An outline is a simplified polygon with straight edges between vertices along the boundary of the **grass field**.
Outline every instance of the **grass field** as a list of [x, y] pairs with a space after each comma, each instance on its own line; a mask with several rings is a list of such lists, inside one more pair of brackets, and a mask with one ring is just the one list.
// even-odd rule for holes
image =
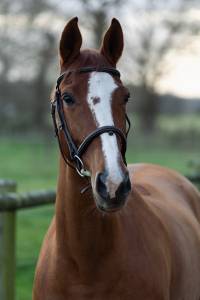
[[[22, 192], [25, 191], [44, 189], [51, 189], [56, 187], [56, 181], [58, 169], [58, 151], [56, 143], [45, 143], [41, 140], [38, 142], [27, 139], [12, 139], [2, 138], [0, 145], [0, 177], [17, 180], [18, 186], [18, 191]], [[31, 300], [31, 293], [34, 271], [35, 266], [42, 240], [46, 231], [54, 210], [53, 206], [47, 206], [18, 212], [17, 226], [17, 300]], [[141, 161], [161, 164], [175, 169], [185, 174], [191, 172], [188, 168], [188, 162], [192, 159], [198, 159], [200, 145], [185, 141], [181, 143], [174, 142], [168, 144], [164, 135], [156, 139], [150, 137], [142, 138], [134, 134], [130, 140], [127, 156], [129, 162], [141, 162]]]

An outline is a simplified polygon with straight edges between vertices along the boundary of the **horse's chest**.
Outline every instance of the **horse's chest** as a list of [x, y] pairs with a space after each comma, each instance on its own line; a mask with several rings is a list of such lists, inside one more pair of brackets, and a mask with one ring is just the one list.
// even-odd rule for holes
[[166, 294], [159, 284], [154, 281], [151, 277], [145, 278], [141, 275], [141, 276], [134, 274], [134, 269], [125, 271], [116, 269], [114, 266], [112, 272], [105, 272], [104, 276], [96, 277], [95, 274], [92, 278], [92, 275], [90, 279], [86, 284], [84, 279], [76, 284], [70, 282], [66, 283], [66, 299], [75, 300], [87, 300], [85, 299], [100, 300], [104, 299], [107, 300], [121, 300], [140, 300], [138, 299], [147, 300], [167, 300]]
[[72, 287], [67, 287], [69, 288], [65, 299], [76, 300], [86, 300], [90, 299], [95, 300], [103, 300], [101, 299], [110, 300], [140, 300], [138, 299], [147, 300], [168, 300], [167, 296], [162, 293], [158, 292], [158, 290], [149, 289], [148, 287], [142, 286], [140, 288], [136, 287], [132, 284], [123, 282], [114, 283], [113, 284], [111, 280], [106, 286], [106, 284], [102, 285], [97, 283], [91, 283], [91, 286], [85, 285], [76, 285]]

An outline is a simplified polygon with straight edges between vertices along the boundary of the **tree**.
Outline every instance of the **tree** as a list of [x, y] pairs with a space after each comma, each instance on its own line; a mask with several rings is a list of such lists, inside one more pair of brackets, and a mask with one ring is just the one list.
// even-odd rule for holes
[[[199, 32], [199, 25], [188, 19], [187, 14], [188, 8], [198, 1], [180, 0], [179, 5], [175, 8], [175, 1], [131, 0], [126, 1], [118, 0], [77, 0], [73, 2], [74, 11], [69, 9], [69, 2], [58, 3], [54, 0], [38, 0], [34, 1], [20, 0], [13, 1], [9, 0], [1, 0], [0, 7], [5, 22], [3, 24], [1, 15], [0, 32], [1, 45], [0, 52], [0, 76], [1, 82], [9, 83], [20, 80], [32, 86], [33, 93], [28, 98], [18, 99], [21, 104], [21, 110], [25, 109], [24, 103], [29, 100], [33, 126], [44, 129], [46, 124], [47, 99], [50, 85], [55, 76], [51, 76], [51, 82], [49, 78], [57, 65], [57, 37], [51, 22], [53, 16], [65, 20], [76, 14], [81, 16], [80, 20], [84, 27], [91, 31], [93, 35], [93, 46], [99, 48], [104, 30], [108, 26], [113, 15], [119, 18], [123, 25], [126, 40], [125, 45], [127, 52], [123, 54], [124, 60], [120, 68], [125, 70], [124, 74], [128, 74], [131, 83], [137, 84], [142, 92], [140, 103], [141, 121], [144, 130], [148, 131], [153, 129], [159, 107], [157, 99], [159, 79], [166, 73], [166, 58], [172, 49], [178, 51], [185, 46], [192, 34]], [[1, 88], [0, 96], [5, 105], [9, 105], [5, 92]], [[13, 104], [20, 95], [14, 94]], [[42, 26], [38, 25], [40, 17], [43, 21]]]
[[[55, 58], [57, 53], [56, 48], [56, 37], [47, 23], [46, 26], [40, 27], [37, 23], [37, 19], [39, 15], [45, 12], [47, 14], [53, 10], [56, 11], [56, 7], [47, 0], [40, 0], [32, 1], [18, 0], [14, 3], [8, 0], [3, 0], [0, 5], [3, 10], [4, 21], [4, 25], [0, 27], [1, 48], [0, 51], [0, 75], [1, 81], [4, 81], [4, 87], [8, 86], [8, 81], [12, 87], [12, 81], [19, 81], [19, 85], [23, 86], [22, 81], [27, 83], [27, 87], [31, 81], [32, 88], [30, 92], [34, 90], [34, 95], [30, 95], [27, 99], [17, 99], [21, 93], [13, 95], [11, 102], [21, 104], [20, 114], [23, 115], [29, 112], [23, 112], [23, 108], [26, 107], [25, 103], [29, 102], [29, 110], [31, 111], [31, 115], [29, 127], [32, 127], [41, 131], [45, 130], [47, 123], [46, 115], [48, 111], [48, 100], [50, 92], [48, 79], [49, 67], [55, 62]], [[4, 102], [6, 98], [6, 92], [1, 90], [1, 97]], [[18, 109], [17, 107], [16, 107], [16, 114]], [[16, 21], [17, 26], [14, 25]], [[13, 10], [16, 12], [13, 14]], [[19, 118], [21, 121], [23, 118]]]
[[94, 43], [94, 47], [97, 48], [100, 46], [101, 40], [106, 27], [108, 22], [108, 17], [110, 13], [113, 8], [118, 8], [118, 9], [124, 5], [124, 4], [123, 0], [102, 0], [98, 1], [88, 0], [79, 0], [80, 3], [85, 16], [87, 16], [87, 24], [84, 24], [89, 30], [93, 32]]
[[[99, 47], [105, 27], [105, 25], [112, 14], [117, 15], [122, 19], [123, 23], [127, 25], [125, 29], [126, 44], [127, 53], [124, 54], [125, 73], [129, 74], [130, 83], [136, 84], [140, 86], [140, 106], [139, 104], [141, 126], [144, 131], [148, 132], [154, 129], [156, 122], [156, 118], [159, 111], [158, 86], [159, 81], [162, 76], [167, 73], [166, 58], [172, 49], [178, 51], [186, 46], [188, 40], [193, 32], [199, 30], [199, 26], [195, 26], [194, 22], [188, 22], [187, 16], [187, 12], [191, 7], [191, 5], [198, 5], [198, 1], [190, 0], [170, 1], [158, 0], [160, 1], [150, 0], [143, 1], [131, 0], [124, 2], [121, 0], [114, 0], [110, 1], [106, 0], [97, 1], [87, 0], [79, 0], [87, 20], [90, 25], [89, 29], [93, 32], [94, 42], [94, 47]], [[124, 20], [122, 11], [126, 17]]]
[[[132, 75], [131, 81], [140, 86], [141, 93], [139, 109], [140, 107], [140, 116], [141, 126], [144, 131], [149, 132], [154, 129], [157, 115], [159, 111], [158, 88], [158, 83], [162, 76], [168, 72], [166, 64], [166, 57], [172, 50], [178, 52], [187, 46], [188, 40], [195, 31], [199, 30], [199, 25], [195, 24], [194, 21], [189, 21], [187, 15], [188, 7], [188, 1], [181, 0], [177, 6], [172, 3], [167, 4], [166, 1], [158, 1], [148, 0], [144, 6], [137, 10], [133, 4], [132, 8], [136, 13], [132, 16], [136, 18], [133, 23], [126, 27], [131, 32], [128, 41], [127, 54], [129, 58], [126, 67], [126, 71]], [[193, 4], [197, 1], [189, 1], [189, 5]]]

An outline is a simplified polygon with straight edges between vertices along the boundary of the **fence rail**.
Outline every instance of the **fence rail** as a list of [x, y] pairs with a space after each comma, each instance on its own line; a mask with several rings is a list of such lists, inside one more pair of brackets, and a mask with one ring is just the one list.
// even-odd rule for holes
[[195, 184], [200, 184], [200, 174], [198, 175], [190, 175], [186, 176], [189, 180]]
[[54, 203], [56, 195], [55, 191], [41, 191], [39, 192], [35, 191], [37, 192], [22, 193], [16, 194], [18, 193], [11, 193], [1, 194], [0, 197], [0, 212], [11, 211], [33, 207]]
[[[16, 193], [17, 187], [16, 182], [9, 180], [0, 180], [0, 300], [15, 300], [15, 280], [16, 258], [16, 214], [19, 209], [24, 209], [43, 205], [52, 204], [55, 202], [56, 195], [56, 191], [37, 191], [26, 193]], [[200, 175], [196, 175], [194, 176], [185, 176], [194, 183], [200, 185]]]

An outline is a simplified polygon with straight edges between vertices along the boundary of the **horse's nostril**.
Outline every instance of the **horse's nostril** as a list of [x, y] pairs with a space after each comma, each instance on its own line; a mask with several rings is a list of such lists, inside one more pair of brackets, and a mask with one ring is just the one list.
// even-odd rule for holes
[[96, 182], [96, 189], [100, 196], [105, 199], [106, 197], [107, 199], [108, 195], [106, 184], [105, 185], [107, 175], [106, 172], [102, 172], [104, 173], [100, 173], [97, 175]]
[[[119, 186], [117, 187], [116, 185], [116, 189], [117, 190], [113, 191], [109, 188], [109, 181], [107, 184], [108, 178], [108, 174], [105, 170], [104, 172], [97, 174], [96, 181], [96, 190], [97, 194], [101, 197], [99, 199], [104, 202], [104, 205], [112, 207], [121, 205], [121, 204], [125, 203], [127, 196], [131, 189], [131, 185], [129, 177], [129, 174], [127, 173], [123, 175], [123, 179]], [[110, 188], [113, 188], [112, 184], [111, 184]]]
[[129, 176], [129, 174], [127, 173], [124, 178], [124, 179], [119, 186], [116, 192], [116, 197], [119, 198], [123, 198], [127, 196], [131, 189], [131, 184]]

